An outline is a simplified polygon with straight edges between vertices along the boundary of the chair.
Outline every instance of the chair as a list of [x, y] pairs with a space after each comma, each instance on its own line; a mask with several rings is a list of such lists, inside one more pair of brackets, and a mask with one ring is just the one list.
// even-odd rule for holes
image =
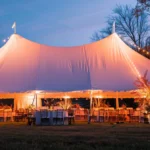
[[80, 111], [81, 110], [77, 109], [75, 111], [75, 120], [80, 120]]
[[[69, 123], [69, 118], [68, 111], [66, 109], [63, 113], [64, 121], [64, 125], [68, 125]], [[73, 109], [72, 111], [74, 111]]]
[[140, 122], [140, 111], [136, 111], [136, 109], [131, 116], [131, 122]]
[[[36, 123], [36, 111], [33, 109], [28, 109], [27, 112], [27, 120], [28, 120], [27, 124], [30, 125], [35, 125]], [[40, 115], [41, 115], [41, 114], [40, 113]]]
[[84, 108], [80, 108], [79, 111], [80, 115], [79, 116], [80, 120], [83, 120], [81, 121], [85, 120], [85, 115]]
[[87, 121], [88, 119], [88, 109], [84, 109], [84, 120]]
[[[68, 110], [68, 123], [70, 124], [75, 123], [74, 110]], [[64, 111], [64, 113], [65, 113], [65, 112]]]
[[91, 117], [91, 121], [95, 122], [99, 122], [99, 110], [93, 110], [92, 116]]
[[123, 109], [119, 109], [118, 114], [118, 119], [117, 117], [118, 121], [119, 122], [124, 122], [125, 120], [125, 110]]
[[100, 110], [99, 113], [99, 122], [104, 122], [104, 110]]
[[140, 123], [144, 123], [144, 115], [142, 111], [140, 111], [140, 117], [139, 121]]
[[2, 109], [0, 109], [0, 122], [3, 121], [4, 121], [4, 110]]
[[108, 109], [105, 109], [104, 112], [104, 122], [108, 122], [109, 120], [109, 113]]
[[26, 116], [25, 113], [25, 109], [24, 108], [20, 108], [18, 111], [18, 115], [20, 116], [20, 121], [25, 121]]
[[5, 121], [12, 121], [13, 120], [12, 115], [12, 110], [8, 110], [10, 109], [7, 110], [7, 108], [4, 112], [5, 114]]
[[110, 112], [109, 110], [109, 121], [112, 122], [116, 122], [117, 120], [117, 114], [115, 110], [111, 110]]

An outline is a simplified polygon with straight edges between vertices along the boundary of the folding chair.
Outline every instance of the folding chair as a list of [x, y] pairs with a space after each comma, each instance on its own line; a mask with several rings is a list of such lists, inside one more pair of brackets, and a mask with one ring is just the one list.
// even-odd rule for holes
[[8, 110], [4, 113], [6, 113], [6, 119], [5, 117], [6, 121], [12, 121], [13, 120], [12, 115], [12, 111], [10, 110]]
[[2, 109], [0, 109], [0, 122], [3, 121], [4, 121], [4, 110]]
[[104, 110], [100, 110], [99, 113], [99, 122], [104, 122]]

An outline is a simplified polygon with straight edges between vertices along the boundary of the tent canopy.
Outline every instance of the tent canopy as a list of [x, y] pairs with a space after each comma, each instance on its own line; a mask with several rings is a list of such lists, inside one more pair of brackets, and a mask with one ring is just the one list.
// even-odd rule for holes
[[[116, 33], [114, 33], [107, 37], [102, 40], [89, 44], [80, 46], [70, 47], [58, 47], [48, 46], [36, 43], [28, 40], [14, 33], [9, 40], [0, 50], [0, 92], [24, 92], [34, 90], [55, 91], [59, 91], [63, 92], [68, 91], [91, 90], [114, 90], [112, 91], [130, 90], [134, 89], [134, 81], [148, 69], [150, 65], [150, 61], [146, 58], [136, 52], [126, 45], [119, 37]], [[150, 74], [148, 74], [148, 79], [150, 79]]]

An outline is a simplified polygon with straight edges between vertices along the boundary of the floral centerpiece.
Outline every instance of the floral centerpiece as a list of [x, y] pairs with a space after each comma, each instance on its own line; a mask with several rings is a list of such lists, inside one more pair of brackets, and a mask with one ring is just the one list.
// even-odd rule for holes
[[73, 108], [80, 109], [82, 107], [80, 105], [76, 103], [77, 104], [73, 104], [72, 107]]
[[67, 110], [71, 108], [72, 104], [72, 103], [71, 99], [65, 99], [60, 101], [59, 100], [58, 104], [62, 109]]
[[34, 109], [36, 107], [32, 104], [31, 103], [28, 107], [28, 109]]
[[104, 99], [100, 98], [95, 98], [93, 99], [92, 108], [96, 109], [109, 107], [106, 103]]
[[150, 124], [150, 83], [147, 78], [146, 76], [147, 76], [148, 71], [146, 71], [143, 77], [139, 77], [135, 82], [135, 86], [139, 89], [132, 93], [136, 94], [137, 99], [136, 97], [135, 102], [137, 102], [138, 103], [141, 110], [143, 111], [145, 118], [147, 118], [147, 119]]
[[27, 109], [29, 113], [32, 112], [33, 109], [35, 109], [35, 106], [32, 104], [30, 104], [27, 108]]
[[150, 113], [150, 108], [149, 110], [150, 106], [150, 83], [147, 78], [146, 75], [147, 77], [147, 71], [146, 71], [143, 77], [138, 78], [135, 82], [135, 86], [136, 86], [138, 90], [137, 90], [133, 92], [136, 96], [138, 98], [134, 99], [136, 100], [134, 101], [138, 103], [140, 108], [142, 109], [144, 113]]

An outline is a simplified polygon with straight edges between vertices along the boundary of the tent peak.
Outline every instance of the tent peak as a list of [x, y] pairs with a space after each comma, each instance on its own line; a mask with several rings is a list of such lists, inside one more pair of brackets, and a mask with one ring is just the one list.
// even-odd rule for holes
[[18, 39], [24, 38], [23, 37], [17, 34], [12, 34], [9, 39], [1, 48], [2, 49], [8, 46], [8, 45], [12, 45], [12, 43], [13, 43]]
[[19, 38], [17, 37], [21, 38], [23, 37], [18, 34], [15, 33], [11, 35], [10, 38], [10, 39], [16, 37], [14, 38]]
[[115, 22], [114, 20], [112, 27], [112, 33], [115, 33]]

